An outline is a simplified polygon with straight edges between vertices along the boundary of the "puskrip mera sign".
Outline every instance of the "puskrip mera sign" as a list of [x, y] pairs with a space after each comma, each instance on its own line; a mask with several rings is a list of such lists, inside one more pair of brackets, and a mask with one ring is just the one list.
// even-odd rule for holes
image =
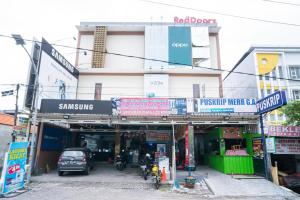
[[287, 103], [286, 96], [284, 91], [278, 91], [268, 96], [257, 101], [256, 105], [257, 109], [257, 113], [255, 114], [262, 114], [268, 112], [269, 112], [286, 104]]

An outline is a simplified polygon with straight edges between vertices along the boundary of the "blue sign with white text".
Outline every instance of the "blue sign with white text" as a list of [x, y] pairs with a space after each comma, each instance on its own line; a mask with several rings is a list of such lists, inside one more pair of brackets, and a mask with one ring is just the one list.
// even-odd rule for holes
[[5, 194], [11, 192], [18, 190], [16, 189], [24, 188], [24, 180], [26, 173], [26, 169], [25, 169], [27, 157], [27, 154], [28, 142], [14, 142], [10, 144], [10, 146], [6, 160], [5, 167], [4, 165], [5, 170], [4, 179], [2, 189], [2, 193]]
[[284, 105], [287, 103], [286, 96], [284, 91], [278, 91], [268, 96], [257, 101], [256, 105], [257, 109], [257, 113], [255, 114], [262, 114], [271, 111]]
[[191, 38], [191, 28], [189, 27], [182, 27], [170, 26], [168, 31], [169, 43], [169, 65], [186, 65], [191, 66], [192, 64], [192, 48], [191, 43], [192, 45]]

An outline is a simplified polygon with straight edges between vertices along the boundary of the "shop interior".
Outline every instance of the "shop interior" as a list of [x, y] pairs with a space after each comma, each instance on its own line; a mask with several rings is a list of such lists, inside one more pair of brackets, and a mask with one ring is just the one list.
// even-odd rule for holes
[[[85, 146], [93, 152], [95, 161], [113, 164], [115, 156], [123, 150], [126, 152], [128, 164], [133, 167], [138, 166], [140, 160], [144, 158], [148, 152], [154, 160], [163, 157], [167, 159], [169, 165], [171, 164], [172, 146], [172, 126], [168, 125], [113, 125], [74, 124], [68, 129], [45, 124], [44, 131], [40, 152], [41, 151], [39, 159], [40, 167], [44, 167], [48, 165], [54, 170], [60, 153], [64, 148], [71, 147], [80, 147]], [[202, 165], [207, 165], [213, 168], [218, 163], [211, 163], [210, 160], [214, 159], [213, 156], [232, 156], [248, 156], [252, 155], [249, 144], [248, 138], [238, 134], [233, 137], [224, 137], [220, 135], [221, 128], [217, 128], [213, 126], [197, 125], [193, 127], [192, 137], [193, 145], [194, 150], [190, 154], [193, 158], [195, 166]], [[183, 170], [191, 163], [187, 163], [186, 154], [187, 125], [176, 125], [174, 129], [176, 145], [176, 165], [178, 170]], [[44, 159], [48, 157], [51, 153], [51, 159]], [[65, 135], [65, 137], [60, 139], [61, 135]]]

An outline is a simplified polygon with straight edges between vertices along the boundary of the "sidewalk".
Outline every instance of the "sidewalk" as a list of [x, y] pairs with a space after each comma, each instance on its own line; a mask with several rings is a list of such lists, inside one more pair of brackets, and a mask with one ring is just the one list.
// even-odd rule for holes
[[[213, 194], [208, 196], [213, 197], [226, 197], [224, 196], [232, 197], [237, 196], [235, 197], [247, 196], [245, 197], [270, 196], [275, 196], [285, 198], [300, 199], [299, 195], [283, 187], [275, 185], [271, 182], [261, 178], [255, 179], [242, 179], [239, 175], [239, 179], [235, 179], [234, 176], [224, 174], [215, 170], [211, 169], [208, 167], [197, 167], [196, 171], [192, 172], [192, 175], [199, 178], [199, 179], [203, 178], [207, 184], [207, 185]], [[184, 171], [177, 171], [178, 176], [182, 177], [183, 176], [187, 176], [188, 172]]]

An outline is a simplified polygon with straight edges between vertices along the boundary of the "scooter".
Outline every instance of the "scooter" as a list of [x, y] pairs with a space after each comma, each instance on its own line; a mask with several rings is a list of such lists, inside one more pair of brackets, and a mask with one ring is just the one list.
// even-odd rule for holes
[[125, 169], [126, 167], [126, 161], [123, 159], [122, 158], [120, 155], [117, 155], [115, 159], [115, 166], [117, 170], [121, 171]]
[[159, 188], [161, 184], [161, 171], [160, 171], [158, 166], [157, 164], [153, 164], [152, 166], [151, 173], [152, 179], [154, 183], [155, 188], [158, 189], [159, 189]]

